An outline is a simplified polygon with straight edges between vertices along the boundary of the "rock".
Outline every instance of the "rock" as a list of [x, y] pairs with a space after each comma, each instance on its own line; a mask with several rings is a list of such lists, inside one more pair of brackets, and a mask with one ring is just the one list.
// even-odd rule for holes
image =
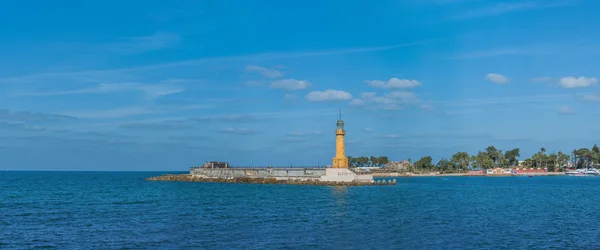
[[[322, 182], [317, 179], [311, 180], [293, 180], [295, 179], [287, 180], [278, 180], [275, 178], [252, 178], [248, 177], [232, 178], [209, 178], [197, 176], [193, 176], [189, 174], [181, 174], [179, 175], [166, 175], [154, 177], [150, 177], [145, 180], [152, 181], [168, 181], [191, 182], [202, 182], [225, 183], [238, 183], [261, 184], [287, 184], [304, 185], [327, 186], [368, 186], [374, 184], [367, 182]], [[382, 184], [380, 180], [378, 185]]]

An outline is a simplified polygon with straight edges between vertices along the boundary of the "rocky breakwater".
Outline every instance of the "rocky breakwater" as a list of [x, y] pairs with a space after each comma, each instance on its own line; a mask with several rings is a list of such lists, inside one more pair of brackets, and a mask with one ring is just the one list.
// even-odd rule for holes
[[196, 182], [219, 183], [239, 183], [262, 184], [284, 184], [303, 185], [326, 186], [368, 186], [391, 185], [396, 185], [396, 181], [395, 179], [387, 181], [383, 180], [379, 180], [372, 183], [366, 182], [359, 182], [355, 181], [351, 182], [341, 182], [321, 181], [317, 179], [311, 180], [297, 180], [293, 179], [287, 180], [278, 180], [275, 178], [245, 178], [247, 177], [239, 178], [210, 178], [195, 176], [188, 174], [180, 174], [178, 175], [165, 175], [147, 178], [148, 181], [163, 181], [186, 182]]

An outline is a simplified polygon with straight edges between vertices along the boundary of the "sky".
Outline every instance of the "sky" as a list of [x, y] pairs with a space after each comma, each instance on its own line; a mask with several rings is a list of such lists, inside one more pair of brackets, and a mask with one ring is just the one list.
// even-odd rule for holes
[[495, 1], [490, 0], [268, 1], [219, 0], [215, 1], [114, 1], [1, 1], [0, 7], [0, 170], [113, 170], [184, 171], [208, 161], [226, 161], [235, 166], [301, 166], [330, 165], [335, 153], [335, 128], [340, 107], [346, 130], [346, 154], [352, 156], [386, 156], [395, 161], [432, 156], [435, 162], [458, 151], [474, 154], [490, 145], [503, 150], [520, 147], [522, 160], [545, 147], [548, 152], [569, 151], [600, 142], [599, 44], [600, 2], [588, 0], [529, 0]]

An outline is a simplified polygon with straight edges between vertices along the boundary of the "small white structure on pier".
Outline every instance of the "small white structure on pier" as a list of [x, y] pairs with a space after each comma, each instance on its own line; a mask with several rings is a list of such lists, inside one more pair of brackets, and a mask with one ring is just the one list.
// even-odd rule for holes
[[367, 182], [371, 183], [374, 182], [372, 175], [359, 175], [353, 172], [346, 168], [327, 168], [324, 175], [320, 177], [320, 181], [327, 182], [327, 181], [332, 182], [351, 182], [355, 181], [360, 182]]

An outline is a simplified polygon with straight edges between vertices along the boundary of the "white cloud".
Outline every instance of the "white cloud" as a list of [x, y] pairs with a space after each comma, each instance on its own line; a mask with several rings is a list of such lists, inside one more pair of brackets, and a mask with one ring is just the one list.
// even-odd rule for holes
[[331, 89], [327, 89], [329, 90], [321, 91], [313, 91], [306, 95], [306, 99], [309, 101], [313, 102], [334, 101], [343, 101], [352, 99], [352, 95], [349, 93], [344, 91]]
[[417, 97], [413, 92], [401, 91], [393, 91], [384, 94], [383, 96], [376, 96], [374, 92], [366, 92], [361, 93], [362, 99], [354, 99], [350, 104], [355, 106], [370, 105], [375, 105], [376, 108], [387, 110], [398, 110], [404, 108], [403, 105], [414, 105], [419, 103], [420, 101]]
[[501, 84], [507, 83], [508, 82], [508, 78], [500, 74], [492, 73], [491, 73], [487, 75], [485, 79], [490, 81], [494, 83]]
[[372, 87], [377, 88], [390, 89], [411, 88], [417, 87], [421, 85], [420, 81], [415, 80], [401, 79], [396, 78], [392, 78], [387, 81], [375, 80], [366, 80], [365, 83]]
[[80, 89], [57, 91], [26, 93], [18, 94], [24, 96], [44, 96], [65, 95], [88, 94], [110, 93], [121, 92], [140, 92], [144, 93], [147, 97], [152, 98], [178, 93], [184, 91], [184, 89], [168, 85], [160, 84], [152, 84], [130, 83], [119, 83], [115, 84], [101, 84], [95, 87]]
[[283, 75], [280, 71], [273, 69], [268, 69], [263, 67], [252, 65], [250, 65], [246, 67], [246, 71], [249, 72], [257, 72], [264, 76], [262, 77], [271, 78], [278, 78], [283, 76]]
[[371, 128], [367, 127], [363, 129], [365, 130], [364, 131], [368, 132], [372, 132], [374, 130]]
[[574, 112], [574, 111], [571, 107], [565, 106], [563, 107], [559, 107], [558, 112], [560, 114], [573, 114]]
[[589, 87], [597, 83], [597, 79], [593, 77], [589, 78], [583, 77], [585, 76], [581, 76], [578, 78], [570, 76], [568, 77], [564, 77], [560, 79], [559, 86], [563, 88], [582, 88]]
[[376, 96], [371, 99], [370, 100], [376, 103], [385, 104], [406, 104], [418, 101], [418, 100], [415, 94], [411, 92], [397, 91], [393, 92], [385, 93], [384, 96]]
[[353, 99], [349, 104], [353, 106], [360, 106], [365, 104], [365, 102], [363, 100], [359, 99]]
[[416, 99], [416, 95], [415, 94], [411, 92], [400, 91], [396, 91], [394, 92], [386, 93], [385, 96], [392, 99], [396, 100], [405, 101], [411, 101]]
[[312, 84], [308, 81], [304, 80], [289, 79], [286, 79], [282, 80], [278, 80], [271, 83], [271, 88], [279, 89], [292, 90], [301, 90], [309, 88]]
[[600, 94], [587, 94], [585, 95], [581, 95], [580, 97], [582, 101], [589, 102], [600, 102]]
[[374, 92], [361, 92], [360, 95], [361, 98], [364, 99], [368, 99], [372, 98], [376, 96], [376, 93]]

